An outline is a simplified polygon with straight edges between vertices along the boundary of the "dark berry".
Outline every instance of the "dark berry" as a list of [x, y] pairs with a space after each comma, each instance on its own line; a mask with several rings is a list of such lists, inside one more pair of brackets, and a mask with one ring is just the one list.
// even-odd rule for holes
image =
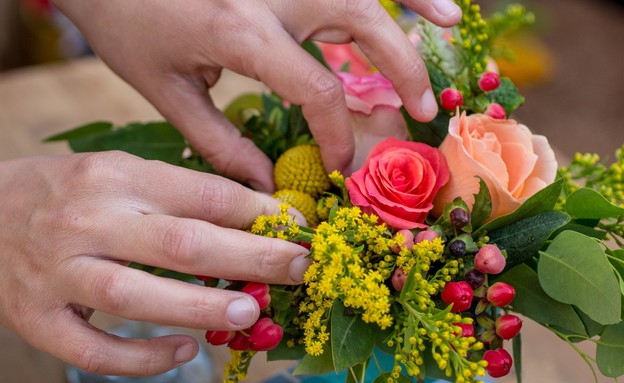
[[462, 208], [457, 207], [452, 210], [449, 215], [451, 223], [456, 229], [460, 229], [469, 224], [471, 219], [470, 213], [466, 210]]
[[466, 272], [464, 277], [466, 282], [475, 290], [481, 287], [485, 282], [485, 274], [482, 273], [476, 269], [475, 268], [471, 268]]
[[457, 239], [451, 242], [448, 246], [449, 251], [452, 256], [457, 257], [461, 257], [465, 256], [466, 252], [466, 244], [463, 240]]

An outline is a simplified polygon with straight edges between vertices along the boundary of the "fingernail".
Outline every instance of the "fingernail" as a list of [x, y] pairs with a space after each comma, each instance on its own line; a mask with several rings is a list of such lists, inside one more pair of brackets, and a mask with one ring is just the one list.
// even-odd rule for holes
[[454, 1], [450, 0], [433, 0], [433, 5], [436, 11], [441, 15], [446, 17], [451, 16], [462, 10], [459, 7]]
[[289, 269], [289, 275], [292, 280], [297, 283], [303, 282], [304, 276], [305, 273], [311, 264], [311, 260], [305, 255], [301, 255], [293, 260], [290, 264]]
[[239, 299], [232, 301], [227, 308], [226, 313], [228, 320], [234, 325], [238, 327], [247, 327], [251, 325], [255, 320], [258, 309], [252, 298], [239, 298]]
[[194, 358], [198, 351], [195, 344], [191, 343], [186, 343], [178, 348], [175, 353], [174, 358], [174, 362], [178, 365], [183, 364], [188, 362]]
[[430, 117], [431, 119], [435, 117], [438, 111], [438, 107], [437, 102], [433, 93], [431, 89], [427, 89], [423, 94], [420, 101], [420, 105], [421, 113], [426, 116]]

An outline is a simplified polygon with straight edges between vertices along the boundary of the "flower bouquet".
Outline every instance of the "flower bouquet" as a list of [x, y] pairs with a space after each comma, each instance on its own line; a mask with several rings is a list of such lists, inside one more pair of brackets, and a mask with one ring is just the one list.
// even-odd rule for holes
[[[327, 173], [300, 109], [273, 93], [243, 95], [228, 106], [224, 114], [275, 162], [275, 198], [284, 202], [278, 215], [258, 217], [250, 229], [251, 233], [295, 242], [309, 248], [312, 263], [301, 286], [281, 286], [242, 281], [225, 281], [206, 276], [187, 276], [139, 265], [142, 269], [182, 279], [200, 278], [207, 286], [245, 291], [255, 297], [263, 313], [258, 322], [244, 332], [208, 331], [205, 340], [214, 345], [228, 345], [233, 357], [226, 367], [225, 380], [231, 382], [242, 380], [255, 353], [268, 350], [268, 360], [299, 360], [294, 374], [313, 375], [345, 370], [348, 383], [369, 381], [390, 383], [435, 378], [472, 383], [487, 374], [494, 378], [506, 375], [521, 356], [519, 313], [541, 324], [577, 350], [593, 371], [613, 378], [624, 375], [624, 325], [622, 321], [622, 296], [624, 292], [624, 192], [623, 187], [624, 151], [618, 150], [614, 164], [606, 165], [595, 155], [577, 155], [569, 166], [559, 168], [546, 138], [532, 133], [527, 127], [508, 117], [525, 101], [511, 80], [499, 75], [496, 67], [497, 37], [507, 30], [532, 21], [533, 16], [517, 4], [484, 20], [479, 7], [470, 0], [461, 0], [462, 22], [452, 29], [441, 29], [424, 20], [407, 16], [393, 1], [385, 4], [399, 19], [425, 61], [441, 111], [429, 124], [411, 119], [389, 81], [375, 71], [354, 46], [304, 43], [304, 47], [342, 80], [357, 143], [351, 174]], [[99, 121], [56, 136], [49, 140], [67, 140], [75, 152], [120, 149], [142, 156], [209, 173], [213, 170], [166, 121], [117, 127]], [[575, 346], [582, 339], [596, 343], [596, 356], [586, 355]], [[302, 213], [308, 223], [301, 225], [288, 213], [291, 206]], [[513, 356], [503, 346], [511, 341]], [[516, 367], [517, 380], [521, 382], [521, 369]]]

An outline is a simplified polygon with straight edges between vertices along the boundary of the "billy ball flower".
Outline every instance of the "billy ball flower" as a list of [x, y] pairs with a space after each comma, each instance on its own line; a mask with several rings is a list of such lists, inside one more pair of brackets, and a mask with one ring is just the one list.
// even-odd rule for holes
[[363, 167], [354, 173], [345, 181], [351, 202], [356, 206], [360, 207], [364, 213], [377, 215], [381, 220], [390, 226], [401, 229], [428, 228], [424, 222], [429, 212], [433, 207], [432, 203], [437, 192], [448, 180], [448, 169], [446, 161], [437, 149], [422, 143], [404, 141], [393, 138], [388, 138], [374, 147], [368, 156]]
[[305, 218], [309, 226], [316, 226], [319, 222], [319, 218], [317, 212], [317, 202], [310, 195], [300, 191], [287, 189], [277, 190], [273, 195], [273, 198], [288, 204], [298, 210]]
[[319, 147], [315, 145], [299, 145], [288, 150], [279, 157], [275, 165], [274, 172], [274, 179], [277, 190], [288, 189], [294, 190], [305, 193], [314, 198], [316, 198], [331, 187], [330, 180], [323, 165]]

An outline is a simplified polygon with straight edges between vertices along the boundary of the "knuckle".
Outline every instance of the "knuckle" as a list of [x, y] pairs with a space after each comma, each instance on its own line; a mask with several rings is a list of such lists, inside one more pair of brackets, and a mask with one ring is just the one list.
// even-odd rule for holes
[[305, 89], [308, 89], [308, 96], [309, 100], [313, 100], [313, 103], [331, 105], [335, 105], [343, 96], [342, 84], [338, 78], [323, 70], [318, 70], [311, 73], [308, 78], [305, 85]]
[[232, 182], [223, 182], [219, 181], [215, 182], [207, 179], [201, 187], [201, 202], [207, 217], [212, 220], [235, 215], [237, 210], [243, 206], [246, 199], [244, 194], [244, 189]]
[[345, 7], [346, 19], [350, 21], [350, 23], [358, 23], [352, 25], [369, 25], [379, 19], [382, 8], [372, 0], [345, 0]]
[[281, 270], [283, 266], [283, 262], [281, 262], [276, 242], [279, 239], [266, 239], [261, 247], [260, 245], [258, 249], [259, 250], [254, 259], [254, 264], [250, 271], [253, 281], [267, 281], [272, 278], [278, 278], [282, 277], [276, 273], [277, 270]]
[[193, 225], [187, 225], [183, 220], [175, 220], [166, 227], [162, 236], [162, 249], [165, 255], [173, 261], [177, 266], [193, 266], [195, 259], [197, 242], [200, 234], [197, 227]]
[[130, 300], [130, 295], [129, 291], [133, 290], [131, 286], [128, 286], [128, 281], [126, 277], [116, 273], [109, 273], [95, 281], [94, 290], [94, 294], [96, 301], [100, 303], [105, 310], [114, 313], [120, 313], [127, 312], [132, 306]]
[[91, 153], [82, 155], [77, 157], [77, 161], [74, 169], [75, 179], [83, 185], [91, 186], [98, 185], [102, 185], [103, 180], [122, 180], [127, 178], [128, 167], [125, 165], [131, 160], [136, 159], [136, 157], [125, 152], [121, 151], [106, 151], [108, 152]]
[[79, 343], [70, 348], [72, 351], [71, 360], [70, 362], [80, 369], [96, 374], [103, 374], [107, 372], [106, 365], [106, 359], [101, 349], [97, 343], [91, 340], [87, 340]]

